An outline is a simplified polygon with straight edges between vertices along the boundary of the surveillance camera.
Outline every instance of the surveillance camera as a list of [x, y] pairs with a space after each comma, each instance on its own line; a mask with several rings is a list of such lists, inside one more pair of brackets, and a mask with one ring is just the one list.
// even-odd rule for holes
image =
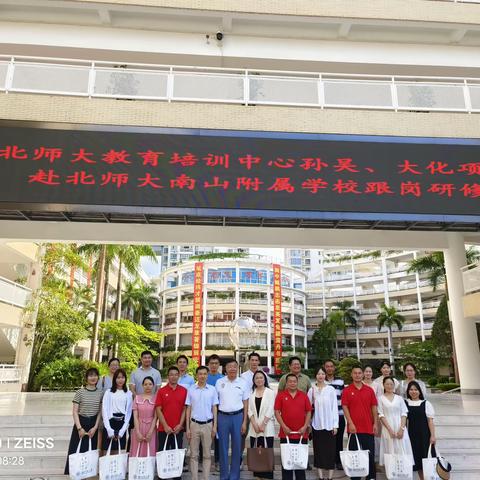
[[216, 34], [216, 38], [218, 41], [222, 41], [224, 37], [224, 34], [220, 31], [219, 30]]

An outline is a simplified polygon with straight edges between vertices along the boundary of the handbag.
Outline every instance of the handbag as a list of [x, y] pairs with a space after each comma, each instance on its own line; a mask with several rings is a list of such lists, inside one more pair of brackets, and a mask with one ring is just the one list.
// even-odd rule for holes
[[[301, 438], [298, 444], [296, 443], [290, 443], [288, 435], [286, 437], [286, 443], [280, 443], [281, 451], [281, 457], [282, 465], [285, 470], [305, 470], [308, 464], [309, 448], [308, 444], [301, 443]], [[297, 434], [300, 432], [291, 432], [291, 434]]]
[[[405, 454], [403, 444], [402, 442], [402, 449], [403, 453], [399, 454], [398, 453], [384, 454], [385, 472], [388, 480], [412, 480], [413, 476], [413, 467], [414, 463], [412, 457]], [[393, 442], [390, 437], [389, 442], [392, 452], [394, 451]]]
[[439, 454], [438, 450], [436, 450], [437, 457], [436, 472], [438, 476], [439, 476], [441, 480], [450, 480], [450, 473], [452, 469], [451, 465], [444, 457]]
[[264, 437], [264, 446], [257, 446], [258, 437], [256, 437], [254, 447], [247, 448], [247, 465], [249, 470], [253, 472], [272, 472], [274, 469], [274, 452], [273, 448], [268, 448], [267, 446], [266, 437]]
[[160, 479], [168, 479], [182, 476], [185, 455], [186, 449], [179, 449], [176, 436], [174, 434], [175, 445], [175, 449], [167, 450], [166, 449], [168, 438], [171, 434], [167, 434], [162, 451], [157, 452], [156, 457], [157, 474]]
[[[437, 473], [437, 457], [432, 457], [431, 451], [433, 446], [430, 444], [427, 455], [427, 457], [422, 459], [422, 465], [424, 477], [425, 480], [441, 480]], [[436, 446], [437, 453], [438, 451]]]
[[89, 439], [89, 450], [81, 454], [80, 452], [83, 436], [79, 441], [76, 453], [70, 454], [69, 457], [69, 478], [72, 480], [81, 480], [98, 475], [98, 470], [99, 450], [92, 450], [92, 444], [90, 436]]
[[120, 442], [118, 442], [119, 446], [118, 454], [111, 455], [111, 449], [113, 440], [112, 436], [106, 455], [99, 460], [99, 476], [100, 480], [125, 480], [127, 475], [128, 453], [122, 453]]
[[139, 457], [141, 442], [140, 442], [137, 449], [137, 457], [129, 457], [128, 466], [128, 480], [153, 480], [155, 475], [155, 463], [156, 459], [155, 456], [151, 456], [150, 443], [146, 441], [147, 445], [147, 457]]
[[341, 461], [345, 474], [350, 477], [363, 477], [369, 475], [369, 451], [360, 449], [361, 447], [357, 435], [354, 433], [357, 444], [357, 450], [349, 450], [350, 439], [352, 434], [350, 434], [348, 438], [346, 450], [340, 451], [340, 455]]

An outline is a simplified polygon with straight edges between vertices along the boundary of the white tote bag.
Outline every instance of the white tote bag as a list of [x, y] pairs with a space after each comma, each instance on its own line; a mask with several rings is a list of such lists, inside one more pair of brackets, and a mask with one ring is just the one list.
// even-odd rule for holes
[[[430, 445], [428, 451], [427, 458], [422, 459], [423, 474], [425, 480], [441, 480], [437, 473], [436, 469], [437, 463], [437, 457], [432, 457], [431, 453], [432, 445]], [[440, 455], [437, 446], [436, 449], [436, 455]]]
[[118, 454], [111, 455], [111, 450], [113, 438], [111, 439], [106, 455], [106, 456], [100, 458], [99, 463], [99, 476], [100, 480], [125, 480], [127, 475], [128, 453], [122, 453], [120, 446], [120, 440], [119, 443], [119, 449]]
[[[285, 470], [305, 470], [308, 464], [309, 448], [308, 444], [298, 443], [290, 443], [288, 435], [286, 438], [287, 443], [280, 443], [281, 453], [281, 457], [282, 465]], [[290, 432], [293, 433], [299, 433], [297, 432]]]
[[88, 452], [80, 453], [80, 450], [83, 438], [79, 441], [76, 453], [70, 454], [69, 457], [69, 478], [72, 480], [81, 480], [96, 476], [98, 475], [99, 450], [92, 450], [92, 444], [90, 436], [89, 439], [89, 447]]
[[150, 447], [149, 441], [145, 443], [147, 443], [147, 457], [139, 457], [141, 443], [139, 443], [137, 450], [137, 457], [129, 457], [128, 466], [128, 480], [154, 480], [155, 472], [155, 456], [151, 456]]
[[[385, 473], [388, 480], [412, 480], [413, 476], [413, 458], [404, 452], [400, 454], [384, 454]], [[394, 451], [393, 443], [392, 439], [389, 439], [390, 447], [391, 451]], [[402, 444], [402, 450], [403, 448], [403, 442]]]
[[363, 477], [368, 475], [369, 471], [369, 450], [360, 450], [361, 447], [357, 435], [355, 435], [358, 450], [349, 450], [350, 439], [352, 434], [350, 434], [348, 438], [346, 450], [340, 451], [340, 455], [341, 461], [345, 474], [350, 477]]
[[179, 449], [176, 437], [174, 434], [175, 444], [175, 449], [165, 450], [170, 433], [166, 437], [162, 451], [157, 452], [156, 456], [157, 474], [160, 479], [168, 479], [177, 477], [181, 477], [183, 470], [183, 466], [186, 449]]

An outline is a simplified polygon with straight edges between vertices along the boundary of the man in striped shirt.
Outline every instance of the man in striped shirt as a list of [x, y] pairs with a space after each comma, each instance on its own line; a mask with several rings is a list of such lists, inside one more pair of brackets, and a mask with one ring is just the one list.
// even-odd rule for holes
[[342, 467], [340, 457], [340, 453], [343, 449], [343, 442], [345, 427], [345, 421], [344, 414], [341, 402], [342, 393], [344, 389], [344, 381], [339, 377], [335, 376], [336, 367], [334, 361], [329, 359], [324, 362], [324, 367], [326, 374], [325, 382], [335, 388], [337, 397], [339, 418], [339, 424], [336, 439], [336, 468], [342, 471]]

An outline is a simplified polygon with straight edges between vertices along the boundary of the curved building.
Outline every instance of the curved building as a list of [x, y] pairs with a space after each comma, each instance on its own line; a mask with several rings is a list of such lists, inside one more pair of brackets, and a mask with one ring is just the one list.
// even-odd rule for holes
[[[200, 348], [202, 362], [211, 354], [216, 353], [223, 357], [233, 357], [234, 349], [230, 336], [230, 329], [234, 320], [241, 317], [249, 317], [255, 320], [257, 326], [254, 331], [240, 335], [240, 345], [241, 349], [258, 351], [270, 369], [274, 363], [274, 264], [262, 257], [256, 258], [251, 256], [247, 258], [223, 259], [211, 259], [200, 262], [190, 261], [165, 270], [159, 279], [159, 295], [161, 299], [161, 330], [164, 334], [160, 364], [163, 365], [163, 358], [171, 351], [183, 351], [188, 355], [192, 355], [192, 351], [195, 310], [194, 299], [200, 288], [202, 294], [201, 317], [201, 344]], [[307, 344], [306, 305], [305, 283], [307, 274], [291, 267], [280, 266], [281, 274], [281, 340], [284, 353], [305, 353]], [[201, 285], [195, 283], [196, 267], [202, 265]]]

